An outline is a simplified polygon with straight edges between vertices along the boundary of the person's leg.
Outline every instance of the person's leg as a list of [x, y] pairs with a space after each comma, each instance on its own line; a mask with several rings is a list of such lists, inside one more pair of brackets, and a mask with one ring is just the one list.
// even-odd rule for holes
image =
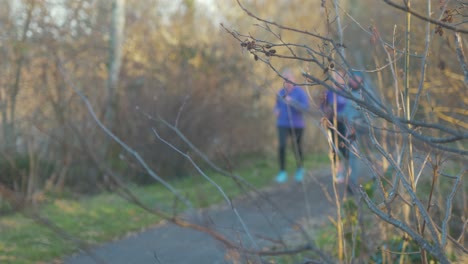
[[288, 130], [287, 128], [283, 127], [278, 127], [278, 153], [279, 165], [280, 171], [277, 176], [276, 179], [277, 182], [283, 182], [287, 180], [287, 176], [285, 163], [286, 145], [286, 141]]
[[281, 171], [284, 171], [286, 167], [285, 165], [287, 138], [288, 129], [284, 127], [278, 127], [278, 151], [279, 157], [278, 155], [279, 161], [279, 167]]
[[[362, 163], [353, 151], [348, 150], [348, 154], [349, 168], [350, 170], [348, 184], [353, 184], [353, 185], [357, 186], [358, 182], [358, 178], [361, 170]], [[351, 142], [350, 147], [359, 153], [361, 152], [361, 147], [358, 143], [357, 135], [355, 135], [355, 139]]]
[[338, 149], [342, 156], [338, 165], [338, 170], [337, 181], [340, 182], [345, 182], [347, 175], [348, 166], [349, 152], [347, 144], [345, 139], [347, 131], [347, 129], [345, 123], [341, 121], [338, 121], [337, 127], [338, 133], [339, 131], [338, 140]]
[[303, 128], [294, 128], [293, 133], [294, 133], [294, 137], [293, 138], [295, 139], [294, 144], [294, 152], [296, 160], [297, 166], [297, 168], [299, 168], [303, 167], [303, 157], [302, 142]]
[[344, 159], [347, 160], [348, 158], [348, 147], [345, 138], [347, 133], [347, 129], [345, 123], [341, 121], [338, 121], [337, 128], [337, 129], [339, 133], [338, 137], [338, 141], [339, 145], [338, 148]]
[[303, 164], [303, 153], [302, 144], [303, 128], [296, 128], [291, 132], [295, 133], [293, 138], [295, 139], [294, 144], [294, 151], [296, 162], [297, 167], [295, 176], [295, 180], [299, 182], [303, 180], [304, 173]]

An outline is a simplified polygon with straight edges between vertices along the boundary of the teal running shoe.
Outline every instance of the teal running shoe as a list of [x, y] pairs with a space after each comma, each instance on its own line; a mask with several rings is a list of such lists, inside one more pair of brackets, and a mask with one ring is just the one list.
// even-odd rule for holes
[[297, 182], [301, 182], [303, 181], [304, 175], [305, 172], [303, 168], [298, 168], [296, 171], [295, 177], [295, 181]]
[[283, 170], [281, 171], [280, 171], [276, 177], [276, 179], [275, 179], [277, 183], [283, 183], [287, 181], [288, 177], [287, 172]]

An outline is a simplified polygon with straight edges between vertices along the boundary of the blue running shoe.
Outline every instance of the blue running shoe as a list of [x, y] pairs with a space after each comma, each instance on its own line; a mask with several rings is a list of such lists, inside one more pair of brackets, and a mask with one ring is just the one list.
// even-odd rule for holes
[[280, 171], [276, 177], [276, 179], [275, 179], [277, 183], [283, 183], [287, 181], [288, 177], [287, 172], [283, 170], [281, 171]]
[[305, 172], [303, 168], [298, 168], [296, 171], [295, 177], [295, 181], [297, 182], [301, 182], [303, 181], [304, 175]]

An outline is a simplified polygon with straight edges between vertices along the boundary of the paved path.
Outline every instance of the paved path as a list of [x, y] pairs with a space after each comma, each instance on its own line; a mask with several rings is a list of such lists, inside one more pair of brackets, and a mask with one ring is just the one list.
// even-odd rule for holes
[[[333, 214], [333, 208], [326, 199], [322, 188], [330, 190], [331, 186], [330, 174], [326, 170], [309, 174], [306, 181], [302, 184], [292, 182], [281, 185], [274, 185], [261, 191], [262, 195], [254, 197], [243, 197], [233, 202], [237, 210], [258, 246], [262, 247], [269, 243], [262, 237], [268, 237], [274, 239], [280, 239], [294, 231], [294, 222], [306, 218], [310, 221], [323, 223], [329, 213]], [[94, 253], [106, 263], [118, 264], [149, 263], [176, 264], [181, 263], [233, 263], [226, 255], [226, 250], [221, 243], [206, 234], [171, 224], [164, 224], [121, 240], [108, 243], [95, 249]], [[193, 221], [200, 223], [222, 233], [230, 239], [241, 242], [243, 246], [252, 247], [252, 241], [243, 231], [242, 225], [232, 209], [227, 206], [221, 205], [195, 213], [189, 214], [186, 217]], [[92, 259], [83, 253], [65, 259], [66, 264], [76, 264], [97, 263]], [[271, 203], [275, 204], [276, 208]]]

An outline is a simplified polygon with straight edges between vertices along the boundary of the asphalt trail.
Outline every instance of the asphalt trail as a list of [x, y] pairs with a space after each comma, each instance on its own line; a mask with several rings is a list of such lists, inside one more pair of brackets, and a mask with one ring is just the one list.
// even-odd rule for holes
[[[260, 191], [261, 195], [251, 196], [247, 195], [233, 201], [235, 207], [249, 231], [251, 236], [246, 235], [240, 220], [232, 209], [226, 203], [206, 209], [186, 214], [184, 218], [211, 228], [223, 234], [228, 238], [237, 242], [243, 246], [254, 249], [258, 249], [273, 244], [272, 240], [266, 240], [265, 237], [275, 240], [279, 240], [297, 231], [296, 224], [303, 223], [305, 218], [309, 222], [324, 223], [328, 215], [333, 213], [333, 207], [327, 200], [324, 194], [324, 188], [331, 192], [331, 177], [328, 170], [309, 172], [306, 180], [302, 183], [296, 183], [291, 179], [288, 183], [280, 185], [276, 184]], [[97, 246], [93, 251], [104, 263], [121, 264], [147, 264], [226, 263], [233, 263], [231, 256], [239, 256], [230, 254], [222, 244], [207, 234], [193, 230], [166, 223], [120, 240]], [[98, 263], [85, 253], [79, 253], [65, 259], [64, 262], [68, 264], [81, 264]]]

